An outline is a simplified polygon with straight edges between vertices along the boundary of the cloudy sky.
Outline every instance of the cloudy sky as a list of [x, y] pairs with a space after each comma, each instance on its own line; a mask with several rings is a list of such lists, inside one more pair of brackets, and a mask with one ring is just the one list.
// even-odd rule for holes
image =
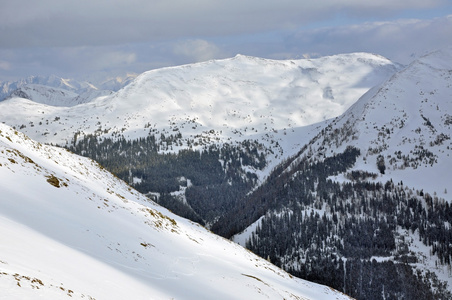
[[452, 0], [298, 0], [191, 0], [5, 0], [0, 0], [0, 81], [13, 80], [33, 75], [55, 75], [63, 77], [82, 78], [89, 75], [122, 74], [129, 72], [139, 73], [156, 68], [229, 57], [241, 54], [276, 59], [315, 57], [333, 54], [364, 51], [380, 54], [394, 61], [406, 64], [416, 57], [430, 51], [452, 45]]

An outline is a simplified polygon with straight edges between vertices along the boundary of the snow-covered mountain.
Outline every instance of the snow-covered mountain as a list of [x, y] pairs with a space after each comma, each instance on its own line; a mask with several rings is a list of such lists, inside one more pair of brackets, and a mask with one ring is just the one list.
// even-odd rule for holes
[[[352, 146], [361, 150], [361, 155], [354, 169], [380, 174], [378, 181], [395, 180], [403, 180], [405, 185], [415, 187], [450, 200], [447, 191], [452, 188], [450, 178], [452, 167], [452, 125], [452, 48], [433, 52], [415, 61], [403, 70], [397, 73], [386, 82], [372, 89], [367, 93], [343, 115], [330, 121], [319, 138], [312, 142], [308, 150], [300, 154], [304, 156], [308, 152], [316, 153], [316, 157], [327, 157], [344, 151], [347, 146]], [[380, 160], [380, 168], [384, 162], [384, 171], [380, 170], [377, 160]]]
[[0, 281], [1, 299], [61, 299], [69, 297], [80, 299], [288, 299], [349, 299], [348, 297], [329, 288], [295, 278], [234, 243], [214, 235], [198, 225], [176, 216], [135, 191], [99, 166], [96, 162], [72, 154], [60, 148], [51, 147], [39, 143], [5, 125], [0, 125]]
[[196, 140], [200, 145], [210, 139], [214, 142], [231, 142], [258, 137], [266, 146], [279, 141], [285, 149], [277, 149], [286, 153], [300, 143], [297, 139], [296, 128], [328, 119], [340, 115], [372, 87], [384, 81], [398, 70], [399, 66], [380, 56], [363, 53], [356, 53], [313, 59], [277, 61], [239, 55], [234, 58], [155, 70], [144, 73], [123, 89], [111, 96], [98, 98], [91, 102], [68, 108], [51, 107], [18, 98], [0, 102], [0, 113], [2, 121], [17, 128], [22, 126], [25, 133], [40, 141], [64, 144], [73, 138], [75, 132], [82, 134], [100, 134], [106, 136], [122, 134], [129, 138], [145, 137], [152, 133], [157, 136], [181, 133], [184, 139], [183, 147], [187, 147], [187, 139]]
[[62, 107], [68, 107], [87, 102], [97, 97], [108, 95], [112, 93], [111, 91], [107, 91], [94, 89], [87, 90], [80, 95], [74, 92], [59, 88], [55, 88], [43, 85], [33, 84], [28, 84], [18, 88], [11, 93], [7, 98], [17, 98], [17, 97], [30, 100], [34, 102], [46, 105]]
[[12, 93], [16, 90], [28, 85], [39, 85], [57, 89], [59, 91], [63, 90], [67, 92], [80, 93], [92, 89], [98, 89], [91, 84], [87, 82], [80, 82], [75, 80], [69, 79], [65, 79], [52, 75], [50, 76], [32, 76], [16, 81], [0, 82], [0, 101], [8, 97]]
[[89, 101], [100, 96], [110, 95], [113, 91], [117, 91], [131, 82], [137, 76], [133, 74], [127, 74], [123, 77], [114, 77], [98, 78], [93, 78], [89, 81], [80, 81], [73, 79], [65, 79], [53, 75], [49, 76], [31, 76], [27, 78], [11, 82], [0, 82], [0, 101], [5, 99], [18, 97], [28, 99], [43, 104], [55, 106], [71, 106]]

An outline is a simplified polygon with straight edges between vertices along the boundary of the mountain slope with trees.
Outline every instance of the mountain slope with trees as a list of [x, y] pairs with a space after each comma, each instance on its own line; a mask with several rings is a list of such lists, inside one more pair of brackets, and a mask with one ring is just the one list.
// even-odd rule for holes
[[213, 231], [235, 239], [263, 257], [267, 257], [293, 274], [319, 282], [328, 282], [334, 287], [359, 299], [451, 299], [452, 268], [452, 237], [450, 229], [452, 210], [449, 195], [452, 145], [450, 139], [451, 128], [450, 115], [452, 108], [452, 49], [432, 53], [416, 61], [382, 85], [370, 91], [341, 116], [330, 121], [321, 132], [301, 149], [299, 153], [276, 168], [265, 183], [244, 199], [241, 204], [211, 227]]

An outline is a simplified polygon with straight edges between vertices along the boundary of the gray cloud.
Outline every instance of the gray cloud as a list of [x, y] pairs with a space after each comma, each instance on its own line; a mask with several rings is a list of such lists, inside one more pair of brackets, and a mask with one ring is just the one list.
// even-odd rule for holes
[[179, 42], [175, 45], [173, 49], [173, 53], [178, 56], [182, 56], [187, 58], [188, 60], [196, 62], [204, 61], [216, 58], [223, 56], [221, 50], [214, 44], [204, 40], [197, 39], [195, 40], [187, 40]]
[[[136, 52], [123, 47], [94, 47], [78, 47], [26, 48], [0, 50], [0, 57], [5, 59], [0, 61], [0, 72], [3, 76], [0, 80], [11, 80], [32, 75], [50, 75], [54, 74], [63, 77], [68, 76], [87, 75], [94, 72], [113, 72], [137, 69], [137, 65], [138, 61]], [[145, 71], [141, 67], [138, 71]]]
[[387, 22], [380, 22], [366, 23], [357, 25], [318, 29], [309, 31], [301, 31], [292, 35], [286, 39], [286, 44], [293, 52], [298, 50], [302, 53], [319, 53], [323, 55], [328, 55], [338, 53], [363, 51], [377, 53], [399, 62], [404, 63], [408, 63], [414, 58], [424, 54], [427, 52], [452, 45], [452, 15], [444, 17], [427, 20], [422, 20], [412, 19]]
[[[281, 59], [362, 51], [377, 53], [403, 63], [409, 62], [411, 54], [417, 55], [452, 44], [451, 17], [443, 17], [432, 19], [397, 19], [398, 14], [421, 13], [432, 10], [438, 16], [438, 9], [443, 8], [450, 13], [450, 2], [441, 0], [386, 0], [378, 1], [344, 0], [303, 1], [297, 0], [251, 0], [247, 1], [179, 0], [115, 0], [78, 1], [70, 0], [1, 0], [0, 5], [0, 80], [13, 79], [35, 74], [74, 77], [82, 77], [96, 72], [107, 73], [141, 72], [156, 68], [196, 62], [217, 58], [232, 57], [238, 53], [269, 58]], [[365, 22], [369, 20], [387, 20], [384, 22]]]
[[267, 30], [294, 28], [309, 22], [323, 20], [339, 13], [363, 17], [391, 14], [404, 9], [422, 9], [434, 7], [442, 4], [441, 0], [422, 1], [418, 0], [386, 0], [376, 1], [344, 0], [339, 3], [335, 0], [313, 1], [287, 0], [276, 1], [272, 0], [228, 1], [198, 0], [193, 1], [179, 0], [126, 0], [109, 1], [105, 0], [88, 1], [34, 0], [3, 0], [0, 5], [0, 47], [57, 46], [116, 45], [126, 43], [160, 41], [175, 38], [195, 38], [261, 32]]
[[11, 69], [10, 63], [6, 61], [1, 61], [0, 59], [0, 70], [4, 70], [6, 71]]

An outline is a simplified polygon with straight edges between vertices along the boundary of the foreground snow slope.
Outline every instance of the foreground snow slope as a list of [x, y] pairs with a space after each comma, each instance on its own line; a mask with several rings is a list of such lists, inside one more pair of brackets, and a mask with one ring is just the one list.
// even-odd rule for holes
[[91, 160], [76, 156], [64, 150], [40, 144], [5, 125], [0, 126], [0, 299], [56, 299], [68, 297], [90, 299], [308, 299], [348, 299], [348, 297], [330, 289], [295, 278], [239, 246], [165, 210], [130, 188]]

